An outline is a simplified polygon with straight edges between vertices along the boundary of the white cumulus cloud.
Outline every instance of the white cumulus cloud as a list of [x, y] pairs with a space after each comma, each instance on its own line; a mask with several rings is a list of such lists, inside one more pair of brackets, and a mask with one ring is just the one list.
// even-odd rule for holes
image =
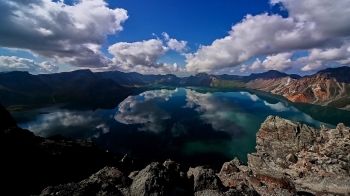
[[174, 64], [160, 63], [157, 62], [165, 53], [172, 48], [165, 46], [163, 42], [159, 39], [152, 39], [136, 42], [130, 42], [132, 43], [124, 42], [120, 42], [110, 46], [108, 50], [110, 54], [114, 56], [112, 60], [113, 62], [108, 69], [118, 69], [123, 71], [134, 72], [138, 72], [144, 74], [155, 74], [174, 73], [185, 72], [185, 69], [181, 68], [175, 63]]
[[[119, 8], [111, 9], [104, 0], [76, 0], [73, 5], [66, 4], [62, 1], [42, 0], [2, 0], [0, 3], [0, 16], [1, 20], [0, 31], [0, 46], [7, 48], [22, 49], [30, 52], [38, 56], [61, 62], [68, 63], [74, 66], [85, 67], [103, 67], [109, 64], [110, 60], [106, 57], [97, 49], [106, 41], [107, 35], [115, 34], [124, 28], [120, 25], [128, 18], [127, 11]], [[95, 44], [94, 50], [90, 47]]]
[[247, 67], [248, 69], [253, 71], [258, 70], [272, 70], [285, 71], [291, 68], [292, 61], [291, 58], [293, 54], [294, 53], [281, 53], [274, 55], [270, 55], [266, 57], [266, 59], [261, 62], [261, 60], [257, 58], [253, 63], [252, 65]]
[[184, 52], [182, 51], [186, 50], [187, 41], [179, 41], [175, 39], [170, 39], [167, 43], [168, 47], [173, 50], [180, 52]]
[[[194, 53], [186, 55], [187, 70], [191, 72], [197, 72], [217, 70], [227, 67], [233, 67], [241, 64], [253, 57], [267, 55], [269, 59], [262, 63], [262, 68], [270, 69], [285, 70], [294, 64], [289, 64], [290, 59], [286, 58], [291, 55], [294, 51], [320, 49], [320, 50], [337, 49], [341, 48], [349, 43], [350, 31], [350, 1], [346, 0], [339, 0], [336, 2], [329, 0], [271, 0], [272, 5], [280, 3], [289, 14], [288, 18], [284, 18], [279, 15], [269, 15], [265, 13], [256, 16], [248, 15], [239, 23], [234, 25], [228, 36], [216, 40], [210, 45], [206, 46], [202, 46]], [[348, 52], [345, 58], [337, 59], [339, 63], [345, 64], [349, 56]], [[255, 64], [252, 69], [259, 67], [259, 64]], [[274, 62], [279, 63], [283, 65], [273, 65]], [[246, 65], [241, 71], [247, 69]], [[277, 55], [280, 53], [285, 53], [282, 55]]]
[[124, 42], [120, 42], [110, 46], [108, 50], [113, 56], [114, 54], [113, 62], [118, 65], [124, 67], [128, 68], [136, 66], [155, 67], [159, 67], [163, 65], [156, 62], [156, 61], [165, 54], [169, 49], [163, 45], [162, 41], [155, 39], [150, 40], [130, 43]]
[[49, 73], [56, 72], [57, 72], [58, 68], [58, 67], [54, 65], [47, 61], [45, 61], [41, 63], [37, 63], [30, 59], [15, 57], [17, 56], [0, 56], [0, 72], [13, 71], [27, 71], [33, 74]]
[[162, 35], [163, 36], [165, 41], [166, 41], [167, 46], [172, 50], [174, 50], [181, 53], [187, 50], [188, 49], [187, 47], [187, 43], [189, 42], [185, 41], [178, 41], [177, 39], [171, 38], [170, 37], [166, 32], [163, 32]]

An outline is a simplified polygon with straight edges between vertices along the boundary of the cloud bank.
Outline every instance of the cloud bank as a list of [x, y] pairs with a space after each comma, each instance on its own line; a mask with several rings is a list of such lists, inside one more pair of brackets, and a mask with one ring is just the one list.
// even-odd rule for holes
[[[110, 8], [105, 0], [77, 0], [71, 5], [67, 4], [62, 0], [54, 2], [53, 0], [1, 0], [0, 5], [0, 47], [27, 51], [44, 60], [42, 65], [19, 58], [15, 62], [22, 61], [16, 65], [0, 64], [0, 70], [26, 70], [36, 73], [44, 73], [57, 71], [55, 64], [67, 64], [81, 68], [90, 68], [96, 71], [118, 70], [130, 72], [134, 71], [146, 74], [195, 72], [234, 72], [233, 67], [242, 65], [240, 72], [272, 70], [284, 71], [294, 68], [304, 71], [316, 71], [330, 66], [345, 65], [350, 65], [350, 0], [339, 0], [335, 3], [330, 0], [270, 0], [271, 6], [279, 6], [288, 13], [288, 17], [264, 13], [257, 15], [247, 15], [238, 23], [233, 25], [227, 36], [213, 41], [211, 45], [205, 46], [201, 45], [196, 52], [188, 53], [188, 42], [172, 38], [164, 31], [161, 38], [131, 42], [113, 43], [107, 50], [113, 56], [109, 58], [100, 50], [107, 42], [107, 35], [114, 35], [123, 30], [123, 24], [129, 16], [126, 10], [121, 8]], [[169, 64], [158, 61], [170, 50], [175, 51], [186, 57], [186, 69], [180, 68], [176, 63]], [[299, 58], [294, 58], [295, 53], [300, 51], [309, 54]], [[251, 65], [244, 64], [248, 59], [257, 58]]]
[[[350, 32], [350, 1], [346, 0], [339, 0], [335, 3], [329, 0], [270, 0], [271, 5], [279, 5], [290, 14], [286, 19], [279, 15], [270, 15], [266, 13], [254, 16], [248, 15], [239, 23], [233, 26], [228, 36], [216, 40], [210, 45], [206, 46], [202, 46], [194, 53], [186, 54], [186, 69], [190, 72], [207, 72], [240, 65], [251, 58], [264, 55], [269, 56], [262, 62], [256, 61], [249, 70], [262, 69], [274, 69], [282, 71], [286, 70], [295, 65], [302, 65], [301, 70], [306, 71], [317, 70], [322, 68], [332, 61], [341, 64], [349, 64], [350, 52], [349, 44]], [[310, 56], [292, 62], [291, 55], [296, 51], [308, 51]], [[247, 69], [246, 64], [243, 68]]]
[[78, 0], [72, 5], [67, 5], [62, 1], [54, 2], [50, 0], [2, 0], [0, 3], [0, 16], [1, 20], [0, 31], [0, 46], [2, 47], [26, 50], [40, 57], [49, 59], [61, 63], [67, 63], [73, 66], [84, 67], [106, 67], [111, 61], [101, 53], [99, 49], [106, 41], [108, 35], [114, 34], [124, 29], [121, 25], [128, 17], [127, 11], [119, 8], [111, 9], [104, 0]]
[[[153, 39], [129, 43], [125, 42], [116, 43], [108, 47], [108, 51], [113, 57], [109, 58], [101, 52], [102, 45], [107, 43], [107, 35], [113, 35], [123, 30], [122, 24], [129, 18], [128, 14], [126, 10], [119, 8], [109, 8], [107, 3], [103, 0], [78, 0], [72, 5], [65, 4], [64, 1], [53, 2], [52, 0], [5, 0], [0, 2], [0, 16], [1, 20], [0, 33], [0, 47], [23, 50], [31, 53], [40, 58], [46, 59], [56, 64], [63, 63], [76, 67], [87, 68], [98, 71], [115, 70], [130, 71], [134, 71], [142, 73], [169, 73], [183, 71], [175, 64], [158, 63], [157, 60], [161, 58], [167, 51], [171, 50], [182, 52], [186, 49], [187, 42], [170, 38], [168, 34], [162, 33], [167, 36], [165, 40]], [[23, 66], [5, 64], [1, 65], [0, 70], [8, 70], [16, 66], [24, 70]], [[37, 70], [32, 70], [33, 66], [27, 70], [37, 74]], [[44, 65], [36, 65], [38, 69]]]
[[13, 71], [13, 70], [22, 71], [27, 71], [31, 73], [37, 74], [46, 73], [50, 73], [57, 72], [58, 68], [58, 67], [54, 65], [47, 61], [45, 61], [41, 63], [36, 63], [32, 60], [24, 58], [20, 58], [15, 56], [0, 56], [0, 72]]

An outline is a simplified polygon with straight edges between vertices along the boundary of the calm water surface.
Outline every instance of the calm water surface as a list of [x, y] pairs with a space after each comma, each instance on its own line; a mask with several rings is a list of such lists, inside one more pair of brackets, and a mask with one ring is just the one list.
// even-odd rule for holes
[[298, 121], [317, 128], [322, 124], [333, 128], [339, 121], [349, 125], [350, 112], [343, 111], [335, 109], [304, 104], [294, 104], [280, 97], [276, 97], [266, 93], [248, 92], [237, 89], [232, 91], [216, 89], [182, 88], [166, 89], [148, 90], [126, 98], [115, 109], [99, 109], [93, 110], [83, 105], [66, 104], [59, 106], [28, 111], [18, 112], [12, 114], [22, 128], [29, 129], [37, 135], [47, 137], [58, 134], [71, 138], [81, 140], [92, 140], [102, 148], [112, 151], [129, 154], [141, 158], [148, 158], [161, 161], [169, 158], [176, 161], [195, 165], [202, 164], [221, 164], [232, 159], [236, 156], [243, 161], [247, 161], [247, 153], [255, 152], [255, 135], [261, 124], [268, 115], [277, 115], [294, 121]]

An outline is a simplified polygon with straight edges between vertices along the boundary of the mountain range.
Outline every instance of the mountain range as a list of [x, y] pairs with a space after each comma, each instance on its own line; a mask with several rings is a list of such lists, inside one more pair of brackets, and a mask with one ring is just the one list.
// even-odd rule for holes
[[112, 79], [101, 78], [89, 70], [81, 70], [77, 71], [52, 74], [32, 75], [27, 72], [13, 71], [15, 72], [0, 73], [0, 101], [6, 107], [14, 105], [30, 105], [47, 104], [74, 101], [81, 102], [93, 102], [104, 101], [108, 99], [114, 99], [122, 97], [125, 97], [130, 94], [131, 90], [120, 85]]
[[350, 67], [329, 68], [318, 72], [312, 75], [302, 77], [295, 74], [288, 74], [273, 70], [257, 74], [252, 74], [248, 76], [228, 75], [210, 75], [206, 73], [200, 73], [187, 77], [178, 77], [172, 74], [162, 75], [145, 75], [133, 72], [131, 73], [126, 73], [118, 71], [98, 72], [94, 73], [89, 70], [80, 70], [69, 72], [50, 74], [32, 75], [27, 72], [13, 71], [15, 72], [4, 72], [0, 73], [0, 99], [3, 105], [7, 107], [13, 105], [24, 105], [74, 101], [84, 102], [101, 101], [125, 97], [131, 93], [131, 88], [156, 84], [174, 86], [192, 86], [236, 88], [243, 88], [259, 90], [282, 96], [293, 102], [309, 103], [318, 105], [334, 107], [341, 109], [350, 110]]

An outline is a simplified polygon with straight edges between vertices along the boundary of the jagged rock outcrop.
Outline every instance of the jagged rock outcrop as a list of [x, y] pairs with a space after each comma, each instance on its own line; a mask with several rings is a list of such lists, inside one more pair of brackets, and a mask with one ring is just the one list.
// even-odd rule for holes
[[118, 169], [113, 167], [106, 167], [91, 176], [87, 179], [83, 180], [78, 183], [70, 183], [53, 187], [51, 186], [46, 188], [42, 191], [41, 196], [60, 195], [72, 195], [76, 196], [91, 195], [107, 196], [112, 195], [135, 196], [146, 195], [154, 196], [171, 195], [193, 195], [191, 185], [184, 172], [180, 167], [180, 165], [170, 160], [167, 160], [162, 164], [155, 162], [150, 164], [140, 171], [136, 171], [127, 176]]
[[248, 154], [248, 168], [243, 169], [239, 169], [240, 164], [235, 160], [225, 164], [218, 175], [226, 187], [236, 187], [243, 184], [254, 189], [261, 195], [316, 195], [320, 194], [327, 195], [350, 195], [350, 128], [340, 124], [334, 129], [330, 129], [322, 126], [320, 130], [315, 129], [297, 122], [293, 122], [279, 117], [269, 116], [262, 125], [257, 134], [257, 153]]
[[179, 195], [212, 196], [232, 196], [252, 196], [257, 195], [256, 191], [252, 188], [242, 186], [237, 188], [225, 188], [214, 171], [210, 169], [206, 169], [202, 167], [190, 168], [186, 176], [186, 174], [180, 165], [170, 160], [167, 160], [162, 164], [155, 162], [150, 164], [140, 171], [131, 172], [128, 177], [118, 169], [113, 167], [106, 167], [88, 178], [77, 183], [71, 183], [55, 186], [50, 186], [44, 189], [40, 196], [49, 196], [53, 195], [57, 196], [70, 195], [78, 196], [91, 195], [105, 196], [110, 195], [135, 196], [147, 195], [152, 196], [156, 196], [171, 195], [175, 196]]
[[155, 195], [153, 196], [160, 195], [190, 195], [191, 190], [186, 186], [189, 184], [188, 181], [183, 174], [184, 171], [181, 171], [180, 166], [176, 163], [169, 160], [162, 164], [155, 162], [152, 163], [142, 170], [138, 172], [132, 177], [133, 181], [130, 187], [131, 196], [148, 195]]

